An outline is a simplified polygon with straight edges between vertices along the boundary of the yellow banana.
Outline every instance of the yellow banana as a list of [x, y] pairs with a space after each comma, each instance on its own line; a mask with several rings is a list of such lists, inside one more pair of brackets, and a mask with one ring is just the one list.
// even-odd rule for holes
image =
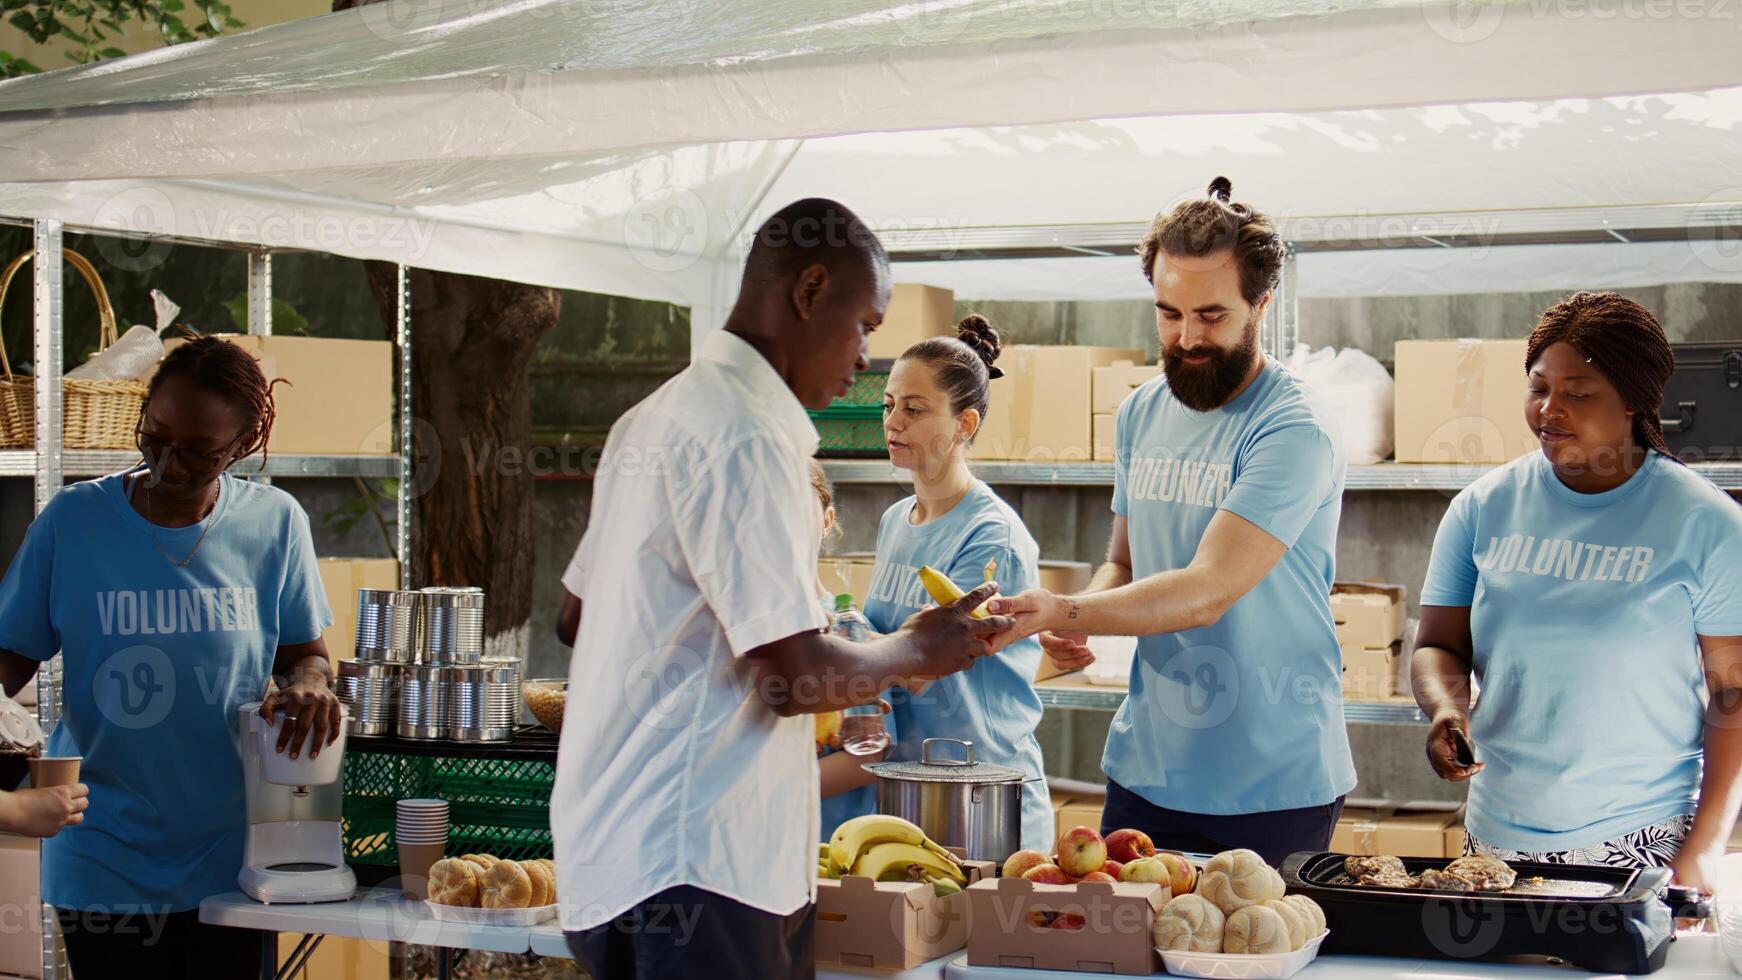
[[882, 814], [872, 814], [856, 817], [841, 824], [830, 838], [828, 858], [836, 868], [844, 872], [853, 868], [860, 854], [873, 845], [886, 842], [900, 842], [924, 848], [954, 867], [959, 866], [959, 860], [940, 845], [930, 840], [918, 826], [900, 817]]
[[824, 860], [818, 862], [818, 875], [819, 879], [839, 879], [841, 876], [830, 861]]
[[962, 885], [948, 877], [932, 875], [927, 875], [927, 880], [933, 885], [936, 897], [943, 897], [963, 891]]
[[852, 869], [852, 874], [870, 877], [876, 880], [913, 881], [926, 881], [928, 875], [947, 878], [958, 884], [965, 884], [965, 875], [953, 863], [944, 860], [933, 852], [918, 845], [901, 842], [884, 842], [872, 846], [859, 856]]
[[[959, 601], [966, 593], [944, 574], [929, 566], [922, 566], [918, 572], [918, 577], [931, 597], [938, 605], [943, 606]], [[971, 611], [971, 617], [984, 619], [988, 617], [982, 607]]]

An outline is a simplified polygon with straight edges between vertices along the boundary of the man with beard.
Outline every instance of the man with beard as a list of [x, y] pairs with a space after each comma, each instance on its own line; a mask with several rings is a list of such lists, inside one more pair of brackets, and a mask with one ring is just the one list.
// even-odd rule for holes
[[1112, 723], [1102, 763], [1109, 780], [1102, 830], [1128, 827], [1146, 832], [1158, 847], [1208, 853], [1249, 847], [1274, 865], [1292, 851], [1325, 848], [1355, 777], [1340, 698], [1340, 655], [1328, 602], [1345, 469], [1340, 439], [1310, 390], [1259, 349], [1257, 331], [1280, 274], [1285, 245], [1266, 216], [1231, 199], [1231, 183], [1218, 177], [1205, 199], [1185, 202], [1155, 219], [1140, 248], [1144, 274], [1153, 283], [1164, 374], [1128, 396], [1117, 415], [1113, 530], [1107, 558], [1086, 594], [1064, 597], [1037, 589], [990, 603], [991, 612], [1014, 616], [1018, 625], [998, 642], [1038, 633], [1050, 658], [1063, 669], [1081, 668], [1093, 659], [1085, 644], [1089, 634], [1139, 636], [1128, 696]]

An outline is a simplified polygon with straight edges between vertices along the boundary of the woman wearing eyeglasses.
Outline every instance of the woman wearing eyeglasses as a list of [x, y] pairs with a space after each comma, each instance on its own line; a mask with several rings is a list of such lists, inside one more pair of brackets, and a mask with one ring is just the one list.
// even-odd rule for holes
[[230, 343], [204, 337], [184, 344], [167, 356], [150, 385], [137, 436], [144, 462], [129, 471], [66, 487], [34, 522], [0, 586], [0, 680], [12, 695], [57, 651], [63, 653], [62, 713], [46, 754], [83, 757], [81, 779], [90, 789], [86, 818], [42, 845], [43, 899], [57, 909], [72, 972], [84, 977], [248, 976], [259, 970], [255, 933], [200, 924], [198, 902], [237, 887], [245, 826], [243, 775], [237, 745], [237, 710], [278, 681], [261, 712], [289, 711], [279, 750], [316, 755], [337, 736], [340, 717], [321, 633], [332, 621], [317, 574], [307, 517], [295, 500], [277, 489], [232, 478], [224, 469], [266, 445], [274, 419], [271, 387], [252, 356]]

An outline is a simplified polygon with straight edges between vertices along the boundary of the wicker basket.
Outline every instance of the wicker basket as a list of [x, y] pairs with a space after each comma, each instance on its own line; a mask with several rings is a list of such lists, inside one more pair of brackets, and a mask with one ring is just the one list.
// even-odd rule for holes
[[[147, 384], [139, 381], [63, 380], [63, 444], [66, 449], [133, 449], [136, 444], [135, 433], [147, 391]], [[34, 447], [35, 412], [34, 378], [15, 376], [0, 342], [0, 366], [5, 372], [0, 381], [0, 449], [25, 449]], [[100, 318], [99, 350], [105, 349], [119, 338], [111, 301], [92, 263], [80, 254], [66, 249], [64, 256], [95, 294]], [[0, 275], [0, 308], [17, 271], [33, 257], [34, 251], [27, 251], [8, 264]]]

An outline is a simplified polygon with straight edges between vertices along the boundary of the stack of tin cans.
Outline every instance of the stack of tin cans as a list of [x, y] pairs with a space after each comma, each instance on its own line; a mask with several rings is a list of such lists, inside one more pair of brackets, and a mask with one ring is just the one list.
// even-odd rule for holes
[[354, 658], [340, 661], [337, 694], [349, 709], [348, 732], [352, 736], [377, 737], [392, 733], [403, 739], [496, 742], [510, 740], [520, 706], [520, 668], [517, 660], [485, 660], [483, 635], [485, 595], [480, 588], [433, 587], [422, 591], [362, 589], [358, 592], [357, 625]]

